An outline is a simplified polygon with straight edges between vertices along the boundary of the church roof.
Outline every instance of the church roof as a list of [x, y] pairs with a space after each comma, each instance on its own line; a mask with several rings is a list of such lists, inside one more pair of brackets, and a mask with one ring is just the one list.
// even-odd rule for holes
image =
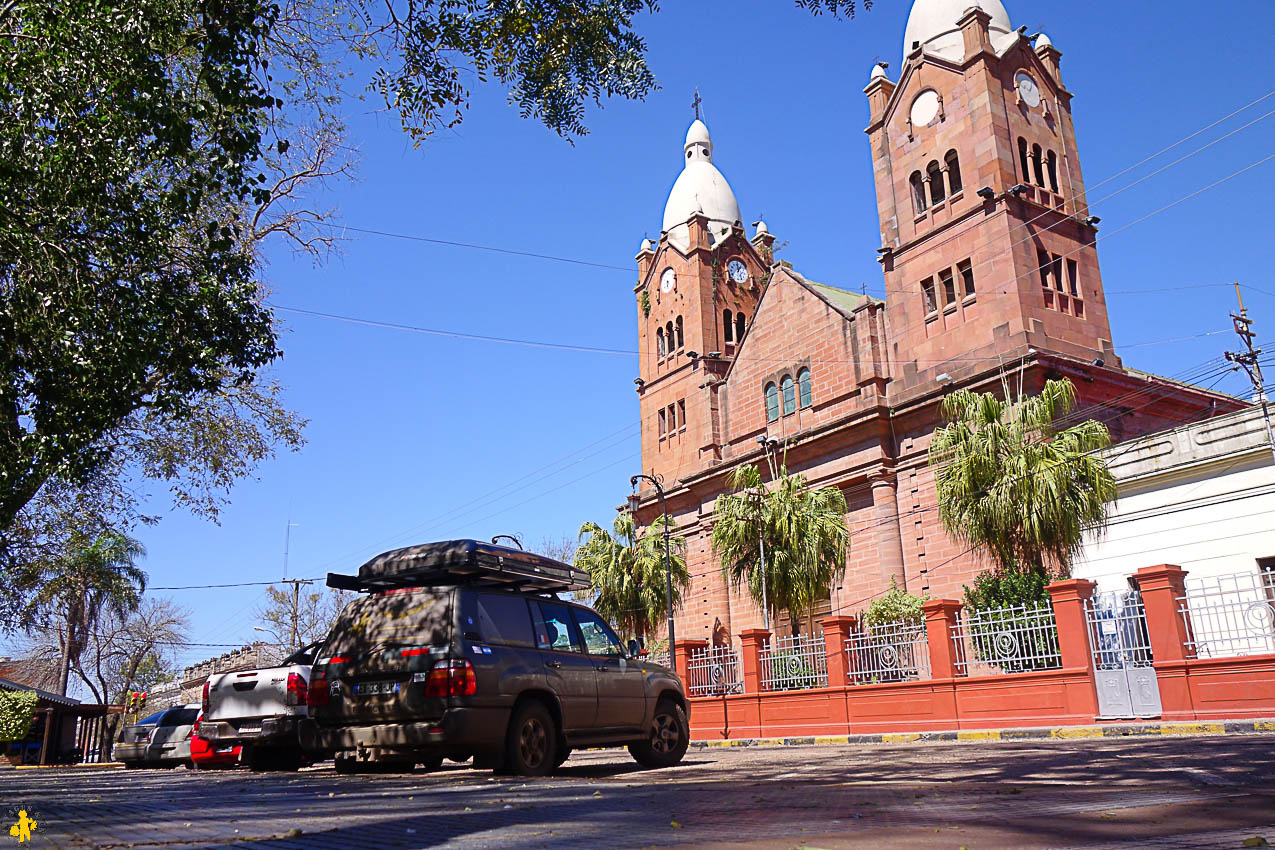
[[712, 162], [713, 146], [706, 125], [697, 118], [689, 128], [684, 145], [684, 169], [672, 187], [664, 212], [662, 230], [668, 233], [671, 242], [685, 252], [689, 246], [689, 230], [687, 223], [694, 214], [703, 213], [709, 221], [709, 229], [715, 241], [727, 233], [742, 217], [736, 197], [728, 182]]
[[847, 318], [851, 318], [854, 311], [873, 300], [871, 296], [861, 293], [856, 293], [833, 286], [813, 281], [808, 279], [790, 267], [785, 267], [790, 276], [815, 294]]
[[1000, 54], [1016, 40], [1010, 18], [1001, 0], [915, 0], [905, 28], [903, 54], [905, 58], [910, 55], [918, 42], [926, 52], [959, 62], [964, 58], [964, 40], [957, 23], [970, 8], [979, 7], [991, 17], [989, 28], [993, 48]]

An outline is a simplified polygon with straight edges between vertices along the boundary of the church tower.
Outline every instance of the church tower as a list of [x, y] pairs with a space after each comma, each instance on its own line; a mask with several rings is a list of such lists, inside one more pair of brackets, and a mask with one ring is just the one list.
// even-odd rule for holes
[[714, 149], [707, 126], [697, 116], [688, 130], [683, 148], [683, 169], [671, 189], [664, 212], [662, 230], [658, 244], [645, 239], [637, 256], [638, 278], [634, 291], [637, 297], [640, 362], [638, 389], [641, 410], [643, 471], [671, 481], [720, 458], [722, 435], [717, 389], [746, 332], [769, 275], [773, 238], [761, 223], [752, 241], [745, 236], [738, 202], [728, 182], [714, 164]]
[[1008, 359], [1035, 349], [1117, 367], [1095, 246], [1097, 220], [1089, 216], [1071, 111], [1071, 94], [1062, 84], [1059, 52], [1043, 33], [1031, 40], [1023, 30], [1014, 30], [1001, 0], [915, 0], [906, 28], [903, 65], [897, 84], [877, 65], [865, 90], [870, 106], [870, 137], [881, 229], [881, 256], [890, 306], [891, 357], [901, 364], [899, 390], [932, 385], [935, 374], [982, 370], [1002, 356]]

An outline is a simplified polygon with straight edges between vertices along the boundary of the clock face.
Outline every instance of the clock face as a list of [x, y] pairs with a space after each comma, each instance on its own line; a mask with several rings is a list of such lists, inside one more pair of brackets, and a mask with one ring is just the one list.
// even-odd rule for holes
[[1016, 78], [1016, 84], [1019, 95], [1024, 103], [1030, 108], [1035, 108], [1041, 104], [1041, 96], [1040, 91], [1034, 79], [1028, 74], [1024, 72], [1020, 72]]
[[738, 284], [742, 284], [748, 280], [748, 274], [747, 267], [739, 259], [733, 259], [728, 264], [728, 272], [731, 280]]
[[919, 127], [929, 125], [939, 113], [940, 105], [940, 100], [937, 92], [932, 89], [923, 92], [914, 100], [911, 108], [910, 117], [914, 127]]
[[668, 268], [663, 273], [661, 279], [661, 291], [667, 294], [673, 290], [676, 283], [676, 273], [672, 268]]

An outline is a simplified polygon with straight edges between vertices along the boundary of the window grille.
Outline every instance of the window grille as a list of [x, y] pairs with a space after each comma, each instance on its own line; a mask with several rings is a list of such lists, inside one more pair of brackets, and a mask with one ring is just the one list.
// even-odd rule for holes
[[956, 658], [957, 675], [972, 676], [1009, 674], [1061, 668], [1061, 658], [1057, 630], [1052, 607], [1047, 603], [1037, 606], [1012, 606], [975, 612], [963, 612], [951, 629]]
[[827, 687], [828, 683], [826, 647], [823, 635], [819, 633], [773, 638], [764, 646], [759, 654], [762, 690], [767, 691], [797, 690]]
[[783, 411], [784, 415], [789, 415], [795, 412], [796, 407], [795, 385], [791, 375], [785, 375], [781, 381], [781, 385], [783, 400]]
[[692, 650], [688, 658], [687, 669], [688, 680], [686, 683], [688, 695], [693, 697], [714, 696], [743, 693], [743, 684], [742, 667], [738, 654], [732, 646], [714, 646]]
[[851, 685], [865, 685], [931, 679], [929, 649], [925, 624], [900, 621], [876, 626], [850, 634], [845, 643], [848, 679]]
[[798, 373], [798, 381], [800, 404], [802, 408], [809, 408], [812, 404], [812, 388], [811, 373], [808, 368], [803, 368]]
[[765, 388], [765, 396], [766, 416], [768, 422], [776, 422], [779, 418], [779, 396], [777, 386], [773, 383], [768, 383]]
[[1205, 579], [1188, 580], [1185, 596], [1178, 599], [1179, 615], [1183, 618], [1188, 636], [1185, 646], [1189, 655], [1199, 658], [1240, 656], [1275, 652], [1275, 574], [1261, 569], [1255, 572], [1236, 573]]

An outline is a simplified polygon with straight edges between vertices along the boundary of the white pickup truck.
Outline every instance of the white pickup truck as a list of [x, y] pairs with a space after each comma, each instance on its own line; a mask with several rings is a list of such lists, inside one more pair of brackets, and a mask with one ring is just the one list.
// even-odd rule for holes
[[255, 770], [297, 770], [305, 760], [297, 734], [298, 724], [307, 717], [307, 691], [313, 663], [322, 641], [301, 648], [274, 667], [210, 675], [203, 689], [203, 714], [198, 731], [199, 736], [218, 747], [238, 745], [242, 746], [242, 761]]

